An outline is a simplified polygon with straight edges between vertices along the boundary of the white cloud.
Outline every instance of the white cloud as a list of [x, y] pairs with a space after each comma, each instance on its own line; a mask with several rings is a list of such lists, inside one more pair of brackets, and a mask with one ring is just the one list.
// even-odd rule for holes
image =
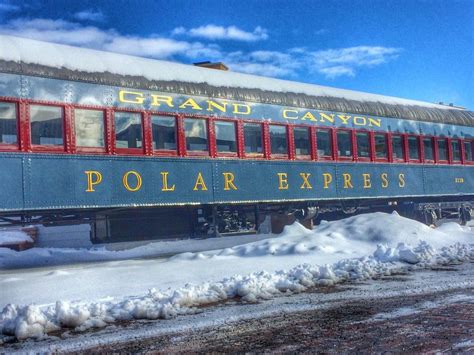
[[101, 11], [97, 11], [90, 9], [86, 10], [85, 10], [78, 12], [77, 12], [72, 16], [76, 19], [82, 21], [102, 22], [106, 19], [104, 15]]
[[268, 35], [267, 30], [259, 26], [258, 26], [251, 32], [246, 31], [234, 26], [230, 26], [226, 27], [211, 24], [202, 26], [195, 28], [187, 29], [183, 27], [177, 27], [172, 32], [173, 35], [184, 35], [203, 38], [211, 40], [227, 40], [246, 41], [250, 42], [268, 39]]
[[[206, 60], [221, 61], [225, 63], [234, 71], [267, 76], [290, 78], [303, 77], [313, 74], [321, 75], [329, 79], [345, 76], [354, 78], [360, 70], [381, 65], [397, 58], [402, 50], [398, 48], [375, 46], [360, 46], [316, 51], [312, 51], [305, 47], [295, 47], [280, 51], [261, 50], [248, 52], [244, 51], [236, 51], [232, 52], [224, 51], [219, 45], [172, 38], [157, 35], [143, 36], [126, 36], [113, 29], [104, 30], [94, 26], [87, 26], [79, 23], [63, 20], [19, 18], [0, 25], [0, 32], [12, 35], [59, 43], [67, 44], [159, 59], [181, 60], [186, 62]], [[182, 27], [174, 29], [175, 34], [191, 32]]]
[[93, 26], [87, 26], [63, 20], [39, 19], [29, 19], [21, 18], [9, 22], [4, 25], [0, 25], [0, 32], [12, 35], [36, 39], [51, 42], [60, 43], [105, 50], [127, 54], [149, 57], [160, 59], [168, 59], [174, 56], [180, 55], [191, 58], [203, 58], [210, 59], [221, 58], [221, 54], [217, 45], [204, 45], [198, 42], [179, 41], [172, 39], [157, 36], [143, 37], [139, 37], [125, 36], [112, 29], [108, 30], [103, 30]]
[[373, 67], [385, 63], [398, 57], [402, 50], [399, 48], [375, 46], [357, 46], [348, 48], [336, 49], [332, 49], [314, 52], [310, 53], [310, 63], [311, 69], [324, 75], [328, 78], [334, 78], [340, 76], [355, 76], [356, 70], [365, 67]]

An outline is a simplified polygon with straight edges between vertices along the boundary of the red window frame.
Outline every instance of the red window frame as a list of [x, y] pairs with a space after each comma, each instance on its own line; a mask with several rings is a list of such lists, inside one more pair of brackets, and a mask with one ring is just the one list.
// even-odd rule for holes
[[[71, 143], [73, 152], [75, 153], [100, 154], [108, 154], [108, 146], [109, 128], [108, 115], [107, 110], [101, 107], [75, 105], [70, 108], [71, 111], [69, 123], [70, 123], [70, 128], [72, 135], [72, 139]], [[83, 110], [100, 111], [103, 113], [104, 131], [104, 147], [88, 147], [78, 146], [76, 141], [75, 120], [75, 110]]]
[[[373, 161], [374, 153], [373, 145], [373, 141], [371, 131], [365, 130], [354, 130], [353, 134], [354, 144], [353, 143], [354, 149], [353, 147], [354, 153], [353, 151], [354, 160], [357, 161], [364, 162], [368, 162]], [[367, 134], [368, 138], [369, 146], [369, 156], [367, 157], [359, 157], [358, 153], [357, 134], [360, 133]]]
[[[314, 132], [315, 160], [324, 161], [332, 161], [336, 160], [335, 145], [335, 139], [336, 141], [335, 134], [336, 136], [335, 130], [331, 127], [315, 127]], [[331, 154], [330, 156], [326, 155], [319, 155], [318, 151], [317, 140], [317, 135], [320, 130], [324, 131], [328, 131], [329, 141], [331, 145]]]
[[[391, 151], [391, 145], [389, 144], [391, 140], [388, 133], [384, 132], [377, 131], [373, 131], [371, 135], [372, 137], [372, 142], [373, 150], [372, 148], [373, 156], [373, 161], [376, 162], [388, 162], [390, 161]], [[375, 136], [377, 135], [383, 135], [384, 139], [385, 139], [386, 149], [386, 155], [384, 158], [376, 156], [376, 147]]]
[[[463, 150], [464, 148], [463, 155], [463, 159], [464, 164], [469, 165], [474, 165], [474, 139], [464, 139], [463, 142]], [[471, 152], [471, 156], [472, 160], [466, 160], [465, 157], [465, 148], [464, 144], [467, 143], [470, 145]]]
[[20, 124], [21, 124], [20, 117], [21, 117], [20, 110], [20, 103], [18, 100], [5, 98], [6, 99], [0, 99], [1, 104], [2, 103], [11, 103], [15, 105], [16, 113], [16, 132], [17, 140], [16, 144], [6, 143], [0, 143], [0, 151], [18, 151], [21, 149], [21, 145]]
[[[421, 137], [420, 135], [421, 144], [420, 148], [422, 153], [421, 158], [422, 158], [422, 162], [426, 164], [434, 164], [436, 160], [436, 155], [437, 141], [434, 136], [428, 135], [422, 135]], [[426, 159], [425, 149], [424, 142], [425, 139], [429, 139], [431, 140], [432, 150], [433, 159]]]
[[[463, 147], [462, 140], [458, 138], [448, 138], [448, 144], [449, 160], [449, 164], [458, 165], [459, 165], [463, 163]], [[452, 142], [455, 142], [453, 141], [457, 141], [460, 147], [459, 146], [460, 152], [460, 160], [458, 161], [454, 161], [453, 157]]]
[[[435, 140], [435, 160], [436, 164], [449, 164], [449, 151], [450, 151], [448, 139], [445, 137], [436, 137]], [[439, 147], [438, 142], [444, 140], [446, 144], [447, 154], [447, 160], [441, 160], [439, 157]]]
[[[356, 142], [355, 131], [345, 128], [336, 128], [338, 129], [334, 129], [335, 133], [333, 137], [334, 144], [333, 148], [334, 150], [335, 160], [338, 161], [355, 161], [356, 159], [356, 155], [357, 151]], [[349, 136], [351, 140], [350, 144], [351, 148], [351, 157], [339, 156], [338, 143], [338, 133], [341, 132], [345, 132], [345, 131], [349, 132]]]
[[[26, 103], [26, 110], [27, 114], [25, 119], [28, 123], [28, 144], [32, 152], [38, 152], [40, 153], [45, 152], [64, 153], [71, 152], [71, 148], [67, 149], [66, 146], [70, 146], [71, 139], [70, 110], [64, 105], [48, 102], [46, 102], [33, 100]], [[32, 133], [31, 126], [31, 106], [42, 106], [57, 107], [61, 109], [62, 113], [62, 117], [63, 145], [41, 145], [33, 144], [31, 134]]]
[[[264, 122], [260, 122], [251, 120], [239, 120], [239, 126], [241, 126], [241, 134], [239, 130], [239, 135], [241, 135], [241, 141], [240, 139], [241, 148], [241, 152], [240, 156], [245, 159], [245, 158], [256, 159], [263, 159], [267, 156], [266, 151], [266, 147], [265, 126]], [[261, 137], [262, 153], [249, 153], [245, 152], [245, 129], [244, 125], [247, 123], [260, 125], [261, 129]]]
[[[289, 126], [285, 124], [277, 123], [271, 122], [273, 123], [268, 123], [268, 130], [265, 132], [267, 135], [269, 157], [270, 159], [281, 160], [286, 160], [291, 158], [290, 149], [291, 151], [290, 141]], [[287, 153], [285, 154], [278, 154], [271, 152], [271, 145], [270, 130], [270, 126], [280, 126], [284, 127], [286, 131], [287, 149]]]
[[[163, 112], [149, 111], [149, 113], [150, 147], [154, 156], [164, 156], [162, 157], [170, 156], [174, 157], [178, 156], [180, 148], [180, 141], [179, 137], [180, 133], [178, 119], [178, 115], [167, 112]], [[152, 116], [162, 116], [174, 118], [175, 122], [175, 130], [176, 148], [175, 150], [167, 149], [154, 149], [153, 146], [154, 139], [153, 135]]]
[[[406, 154], [408, 161], [408, 163], [418, 163], [418, 164], [422, 162], [422, 156], [421, 140], [419, 135], [413, 134], [406, 134]], [[414, 137], [416, 138], [418, 153], [418, 159], [413, 159], [410, 157], [409, 140], [410, 137]]]
[[218, 135], [214, 134], [214, 140], [213, 144], [215, 145], [215, 152], [216, 152], [215, 156], [219, 158], [234, 157], [234, 158], [239, 156], [239, 140], [238, 127], [237, 120], [233, 119], [221, 118], [214, 118], [212, 123], [213, 125], [214, 133], [215, 131], [215, 123], [220, 121], [223, 122], [228, 122], [233, 123], [236, 142], [236, 152], [219, 152], [217, 148], [217, 136]]
[[[213, 125], [212, 118], [208, 118], [200, 116], [194, 115], [181, 115], [182, 125], [182, 132], [183, 136], [182, 137], [183, 145], [182, 149], [184, 156], [191, 157], [216, 157], [215, 140], [215, 134]], [[185, 125], [184, 119], [195, 119], [204, 120], [206, 129], [207, 137], [207, 151], [188, 151], [186, 146]]]
[[[146, 122], [145, 118], [147, 113], [144, 111], [129, 109], [125, 109], [121, 108], [119, 109], [114, 109], [112, 115], [111, 133], [112, 138], [113, 154], [134, 155], [146, 155], [147, 144], [150, 142], [147, 139], [145, 129], [146, 131]], [[118, 148], [116, 145], [116, 141], [115, 118], [115, 113], [119, 112], [132, 113], [137, 113], [141, 115], [142, 131], [142, 148]]]
[[[291, 128], [293, 132], [293, 153], [296, 161], [297, 160], [313, 160], [314, 154], [314, 144], [312, 138], [312, 133], [311, 126], [305, 125], [291, 125]], [[309, 154], [305, 155], [298, 155], [296, 152], [296, 142], [294, 134], [294, 129], [296, 128], [303, 128], [307, 130], [308, 137], [309, 141]]]
[[[401, 133], [394, 133], [390, 135], [390, 143], [389, 141], [390, 149], [390, 159], [392, 162], [399, 163], [403, 163], [407, 162], [408, 158], [408, 154], [407, 149], [408, 144], [406, 135]], [[393, 137], [401, 137], [402, 143], [402, 153], [403, 157], [401, 158], [395, 158], [393, 155]]]

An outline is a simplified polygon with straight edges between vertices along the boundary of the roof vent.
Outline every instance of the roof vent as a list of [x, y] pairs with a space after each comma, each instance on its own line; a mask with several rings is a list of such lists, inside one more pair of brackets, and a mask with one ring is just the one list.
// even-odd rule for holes
[[193, 63], [194, 66], [197, 66], [207, 68], [220, 70], [227, 71], [230, 69], [223, 63], [221, 62], [216, 62], [204, 61], [205, 62], [201, 62]]

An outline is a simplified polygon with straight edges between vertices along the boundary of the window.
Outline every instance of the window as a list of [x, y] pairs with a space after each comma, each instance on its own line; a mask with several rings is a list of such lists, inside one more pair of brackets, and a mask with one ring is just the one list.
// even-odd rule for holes
[[378, 159], [387, 159], [388, 155], [388, 148], [387, 143], [386, 134], [381, 133], [377, 133], [374, 135], [375, 145], [375, 157]]
[[356, 133], [357, 145], [357, 154], [358, 158], [364, 158], [369, 159], [370, 157], [370, 136], [368, 132], [358, 132]]
[[221, 121], [215, 120], [215, 128], [216, 142], [217, 152], [229, 152], [236, 153], [237, 151], [236, 131], [236, 127], [234, 122]]
[[0, 143], [9, 144], [16, 144], [18, 140], [17, 139], [17, 121], [16, 104], [4, 102], [0, 102]]
[[310, 143], [310, 135], [309, 130], [308, 128], [300, 127], [294, 127], [293, 134], [294, 132], [295, 151], [297, 156], [307, 156], [311, 154]]
[[115, 125], [116, 147], [119, 148], [142, 148], [142, 123], [141, 114], [137, 113], [121, 112], [115, 112]]
[[425, 137], [424, 139], [423, 137], [424, 156], [425, 161], [433, 161], [434, 159], [434, 149], [433, 142], [432, 138]]
[[244, 134], [245, 154], [258, 154], [263, 153], [262, 134], [262, 125], [260, 124], [248, 123], [244, 123], [243, 127], [244, 129]]
[[465, 141], [464, 144], [464, 160], [467, 162], [472, 162], [473, 160], [473, 142], [471, 141]]
[[447, 144], [446, 139], [439, 139], [437, 140], [438, 150], [438, 160], [441, 161], [448, 161], [448, 155]]
[[206, 119], [200, 119], [184, 118], [184, 124], [186, 143], [186, 147], [187, 151], [192, 151], [199, 152], [208, 151], [208, 140], [206, 123]]
[[409, 135], [408, 140], [409, 160], [415, 160], [419, 161], [420, 160], [419, 147], [419, 142], [418, 137], [414, 136], [410, 136]]
[[460, 145], [458, 140], [453, 140], [451, 141], [452, 153], [452, 161], [455, 162], [460, 162], [461, 160], [461, 156]]
[[35, 105], [30, 105], [31, 140], [33, 145], [54, 145], [58, 146], [63, 145], [63, 111], [61, 107], [36, 105]]
[[288, 155], [288, 150], [287, 131], [285, 126], [275, 125], [270, 125], [269, 128], [270, 137], [271, 153], [275, 154]]
[[337, 138], [338, 156], [341, 157], [352, 157], [352, 136], [350, 131], [338, 131], [337, 134]]
[[398, 135], [394, 135], [393, 137], [392, 135], [392, 149], [393, 159], [396, 160], [404, 160], [404, 150], [405, 152], [404, 145], [403, 136]]
[[104, 136], [104, 118], [103, 111], [96, 110], [76, 109], [74, 111], [76, 146], [81, 147], [105, 147]]
[[333, 149], [332, 142], [331, 131], [329, 130], [323, 129], [319, 129], [317, 132], [317, 149], [318, 157], [332, 157], [332, 153]]
[[176, 131], [176, 121], [175, 117], [165, 116], [152, 115], [151, 118], [152, 127], [153, 143], [153, 150], [176, 150], [177, 146]]

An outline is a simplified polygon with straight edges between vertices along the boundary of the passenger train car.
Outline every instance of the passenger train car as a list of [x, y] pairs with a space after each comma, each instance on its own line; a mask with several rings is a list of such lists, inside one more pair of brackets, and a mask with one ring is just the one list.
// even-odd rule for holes
[[139, 239], [257, 230], [266, 217], [283, 223], [289, 215], [304, 220], [339, 212], [352, 213], [362, 210], [397, 210], [401, 213], [424, 218], [428, 222], [447, 215], [456, 215], [467, 221], [474, 199], [474, 112], [455, 107], [299, 83], [141, 58], [0, 35], [0, 212], [3, 223], [41, 223], [45, 224], [92, 223], [92, 240], [100, 242], [123, 240], [133, 237]]

